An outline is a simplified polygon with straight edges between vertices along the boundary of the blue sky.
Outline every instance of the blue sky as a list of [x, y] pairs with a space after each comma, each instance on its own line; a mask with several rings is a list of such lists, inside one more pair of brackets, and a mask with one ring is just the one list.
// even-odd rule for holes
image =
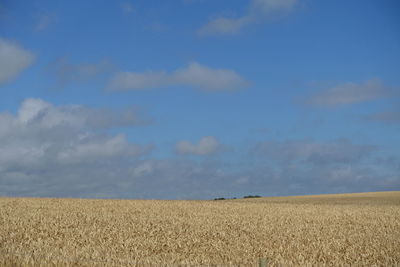
[[1, 0], [0, 5], [0, 185], [0, 195], [16, 196], [128, 198], [205, 199], [256, 194], [267, 196], [392, 190], [400, 190], [400, 6], [397, 0], [318, 1], [310, 0], [270, 0], [82, 1], [21, 1]]

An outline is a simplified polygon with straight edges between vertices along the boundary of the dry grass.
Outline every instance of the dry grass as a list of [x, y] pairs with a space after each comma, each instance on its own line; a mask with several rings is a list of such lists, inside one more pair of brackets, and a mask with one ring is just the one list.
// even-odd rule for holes
[[[0, 266], [122, 266], [130, 264], [134, 266], [186, 266], [190, 264], [201, 264], [206, 266], [211, 263], [234, 264], [238, 266], [256, 266], [258, 257], [267, 257], [272, 265], [319, 266], [323, 265], [380, 266], [395, 266], [400, 264], [400, 192], [384, 192], [378, 193], [271, 198], [219, 201], [167, 201], [145, 200], [105, 200], [0, 198]], [[134, 264], [137, 260], [143, 264]]]

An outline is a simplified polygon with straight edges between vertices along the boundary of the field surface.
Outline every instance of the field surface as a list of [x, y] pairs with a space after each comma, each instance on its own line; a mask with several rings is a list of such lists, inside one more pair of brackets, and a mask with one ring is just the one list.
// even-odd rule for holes
[[215, 201], [111, 200], [68, 199], [0, 198], [0, 266], [198, 266], [257, 266], [258, 257], [266, 257], [271, 266], [400, 266], [400, 192], [379, 192], [375, 193], [246, 199]]

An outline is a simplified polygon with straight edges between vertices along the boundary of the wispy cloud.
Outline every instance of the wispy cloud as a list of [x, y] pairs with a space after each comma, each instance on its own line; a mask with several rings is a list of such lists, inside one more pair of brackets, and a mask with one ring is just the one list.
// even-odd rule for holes
[[29, 66], [32, 64], [35, 59], [35, 55], [31, 52], [21, 47], [17, 44], [4, 39], [0, 38], [0, 84], [15, 79], [18, 74], [19, 74]]
[[218, 17], [211, 20], [197, 31], [200, 36], [216, 34], [231, 35], [239, 33], [242, 29], [249, 25], [260, 22], [266, 19], [269, 19], [286, 14], [294, 9], [298, 1], [299, 0], [252, 0], [249, 5], [246, 13], [242, 16], [234, 18], [222, 17]]
[[99, 62], [95, 63], [84, 62], [78, 63], [70, 63], [67, 57], [63, 57], [49, 64], [46, 68], [49, 73], [54, 76], [56, 83], [56, 88], [61, 88], [69, 85], [75, 82], [85, 82], [96, 77], [96, 76], [106, 72], [113, 68], [113, 64], [107, 60], [103, 60]]
[[135, 10], [135, 9], [132, 3], [128, 2], [123, 2], [121, 5], [122, 9], [125, 14], [130, 14], [134, 12]]
[[175, 149], [176, 153], [184, 155], [208, 155], [213, 154], [221, 150], [221, 145], [215, 137], [211, 136], [206, 136], [201, 138], [197, 144], [193, 144], [187, 141], [181, 141], [176, 144]]
[[212, 91], [232, 91], [249, 86], [249, 82], [234, 71], [227, 69], [214, 69], [195, 62], [191, 62], [188, 66], [176, 70], [170, 73], [163, 70], [157, 71], [135, 72], [121, 72], [116, 74], [110, 82], [108, 88], [111, 90], [127, 91], [128, 90], [137, 90], [164, 87], [179, 85], [193, 87], [201, 90]]
[[313, 106], [328, 107], [334, 107], [344, 105], [360, 103], [375, 100], [386, 96], [390, 93], [391, 89], [389, 86], [384, 85], [380, 79], [376, 78], [367, 81], [361, 84], [350, 82], [342, 84], [323, 90], [312, 95], [305, 101], [305, 103]]
[[254, 22], [255, 18], [251, 16], [243, 16], [245, 17], [236, 18], [232, 18], [220, 17], [212, 20], [198, 31], [198, 34], [202, 36], [204, 35], [219, 34], [232, 35], [238, 33], [243, 27], [248, 25]]
[[34, 29], [36, 30], [34, 31], [42, 31], [46, 30], [49, 26], [57, 22], [57, 16], [54, 14], [43, 14], [38, 17], [37, 22]]
[[296, 140], [280, 142], [278, 141], [268, 141], [259, 143], [252, 149], [255, 153], [269, 158], [270, 159], [288, 163], [291, 162], [295, 162], [310, 163], [314, 165], [319, 165], [343, 163], [346, 164], [358, 162], [369, 155], [376, 147], [369, 145], [361, 145], [355, 144], [346, 139], [339, 139], [328, 142], [318, 142], [310, 140]]
[[384, 111], [369, 115], [365, 117], [368, 121], [384, 123], [391, 124], [399, 124], [400, 122], [400, 110], [398, 109], [393, 109], [395, 110]]
[[183, 0], [183, 3], [186, 4], [192, 4], [204, 2], [206, 0]]

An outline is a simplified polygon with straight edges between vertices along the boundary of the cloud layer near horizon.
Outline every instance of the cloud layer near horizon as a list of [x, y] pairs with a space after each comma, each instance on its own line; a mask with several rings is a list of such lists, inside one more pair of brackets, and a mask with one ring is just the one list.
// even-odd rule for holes
[[[153, 198], [178, 199], [201, 199], [219, 197], [242, 196], [246, 194], [275, 195], [311, 193], [323, 193], [377, 190], [384, 190], [400, 187], [400, 178], [398, 171], [400, 160], [395, 157], [381, 157], [378, 163], [379, 149], [375, 146], [355, 143], [347, 139], [340, 139], [329, 141], [299, 140], [267, 140], [253, 144], [248, 153], [239, 152], [225, 157], [208, 157], [222, 150], [220, 142], [213, 136], [202, 137], [196, 144], [181, 140], [172, 147], [169, 156], [158, 158], [149, 154], [154, 148], [152, 144], [144, 145], [132, 143], [122, 134], [111, 134], [106, 130], [123, 126], [137, 127], [143, 124], [143, 120], [131, 110], [101, 110], [79, 105], [56, 106], [40, 99], [25, 99], [15, 114], [0, 111], [0, 191], [0, 195], [19, 196]], [[196, 158], [176, 156], [173, 152], [183, 155], [194, 155], [201, 156]], [[385, 170], [380, 169], [385, 164]]]

